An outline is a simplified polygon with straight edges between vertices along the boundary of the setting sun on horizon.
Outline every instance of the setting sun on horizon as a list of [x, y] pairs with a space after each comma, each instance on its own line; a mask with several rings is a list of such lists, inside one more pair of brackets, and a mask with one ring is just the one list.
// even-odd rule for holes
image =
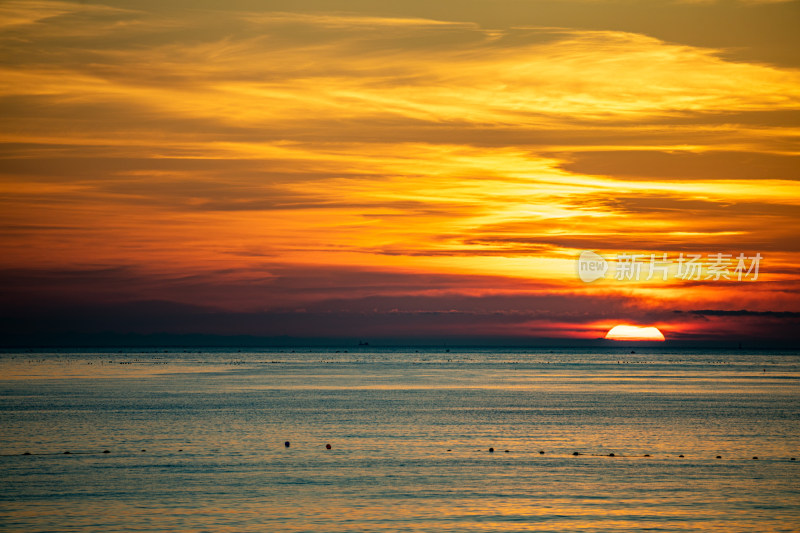
[[330, 531], [797, 531], [800, 387], [800, 0], [2, 0], [0, 4], [0, 458], [1, 517], [15, 531], [195, 532]]
[[[793, 344], [798, 326], [800, 199], [800, 64], [793, 2], [667, 2], [564, 2], [406, 3], [387, 8], [343, 1], [334, 9], [304, 3], [293, 9], [235, 1], [222, 8], [193, 8], [188, 4], [111, 0], [104, 2], [5, 2], [0, 7], [2, 132], [0, 136], [0, 266], [6, 342], [23, 344], [49, 338], [90, 342], [98, 335], [243, 335], [277, 339], [406, 339], [497, 342], [597, 338], [596, 324], [612, 320], [664, 324], [672, 332], [669, 341], [764, 340]], [[714, 21], [683, 27], [656, 21], [660, 19]], [[589, 250], [595, 259], [575, 268]]]
[[608, 331], [604, 338], [606, 339], [620, 341], [665, 341], [665, 337], [659, 329], [653, 326], [644, 326], [618, 325]]

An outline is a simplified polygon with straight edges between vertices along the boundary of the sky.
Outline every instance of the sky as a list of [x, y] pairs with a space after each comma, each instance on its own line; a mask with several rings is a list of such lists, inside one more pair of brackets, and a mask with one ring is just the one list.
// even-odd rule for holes
[[[669, 341], [797, 344], [800, 326], [800, 1], [559, 0], [323, 1], [11, 1], [0, 2], [0, 333], [6, 344], [115, 335], [235, 335], [302, 340], [539, 342], [599, 339], [614, 325], [657, 326]], [[604, 276], [585, 281], [581, 252], [609, 267]]]

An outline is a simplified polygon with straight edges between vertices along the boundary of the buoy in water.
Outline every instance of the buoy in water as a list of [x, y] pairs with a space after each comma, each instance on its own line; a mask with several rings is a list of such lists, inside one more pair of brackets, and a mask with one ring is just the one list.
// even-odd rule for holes
[[326, 444], [326, 446], [325, 446], [327, 450], [330, 450], [332, 448], [330, 444]]
[[289, 441], [285, 441], [284, 445], [287, 449], [288, 448], [290, 447], [290, 443]]

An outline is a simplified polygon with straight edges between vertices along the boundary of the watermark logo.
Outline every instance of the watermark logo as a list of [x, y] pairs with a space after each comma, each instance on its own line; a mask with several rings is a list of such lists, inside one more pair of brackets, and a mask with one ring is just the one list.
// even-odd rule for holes
[[[666, 253], [636, 254], [618, 253], [612, 262], [615, 265], [613, 279], [617, 281], [646, 281], [657, 280], [666, 281], [670, 278], [687, 281], [717, 281], [721, 280], [756, 281], [759, 276], [759, 267], [763, 257], [759, 252], [750, 257], [741, 252], [737, 255], [721, 253], [697, 254], [685, 254], [681, 252], [678, 256], [670, 256]], [[578, 277], [584, 282], [589, 283], [605, 277], [610, 268], [609, 261], [593, 251], [582, 251], [577, 262]]]
[[605, 277], [609, 267], [608, 263], [603, 257], [592, 251], [584, 251], [580, 254], [577, 265], [579, 278], [584, 282], [589, 283]]

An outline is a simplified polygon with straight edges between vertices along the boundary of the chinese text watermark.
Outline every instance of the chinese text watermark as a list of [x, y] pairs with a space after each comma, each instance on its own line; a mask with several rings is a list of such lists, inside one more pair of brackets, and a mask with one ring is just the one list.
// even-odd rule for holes
[[[664, 252], [645, 254], [618, 253], [613, 261], [615, 265], [613, 279], [619, 281], [643, 281], [676, 279], [688, 281], [701, 280], [715, 280], [757, 281], [759, 274], [759, 266], [764, 257], [759, 252], [750, 257], [741, 252], [737, 255], [717, 252], [705, 254], [683, 253], [669, 255]], [[609, 260], [592, 251], [582, 251], [577, 261], [578, 275], [581, 280], [588, 283], [605, 277], [610, 269]]]

